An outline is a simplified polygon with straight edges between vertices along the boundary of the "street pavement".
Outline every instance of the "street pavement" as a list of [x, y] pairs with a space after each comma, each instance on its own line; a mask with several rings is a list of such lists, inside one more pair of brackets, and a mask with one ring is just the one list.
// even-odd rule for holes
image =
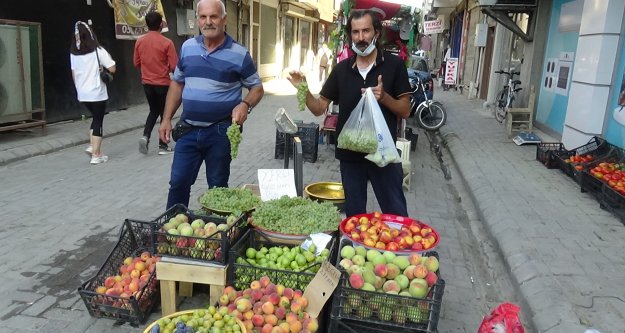
[[[625, 332], [625, 265], [622, 242], [625, 237], [625, 229], [619, 220], [599, 207], [595, 200], [557, 170], [548, 170], [534, 160], [535, 146], [517, 146], [505, 136], [504, 129], [478, 101], [467, 100], [464, 94], [438, 89], [435, 98], [443, 102], [449, 114], [447, 125], [442, 130], [442, 164], [452, 177], [446, 180], [437, 156], [432, 152], [426, 135], [421, 130], [416, 151], [411, 152], [412, 184], [406, 192], [410, 215], [431, 225], [441, 234], [440, 256], [442, 277], [447, 281], [438, 332], [476, 332], [483, 317], [497, 305], [505, 301], [519, 304], [526, 332], [582, 332], [589, 326], [604, 332]], [[122, 111], [112, 112], [105, 117], [103, 150], [111, 159], [105, 164], [92, 166], [83, 151], [86, 146], [89, 120], [51, 124], [44, 136], [39, 129], [0, 132], [0, 202], [3, 208], [4, 226], [0, 232], [0, 272], [3, 282], [0, 288], [0, 332], [138, 332], [146, 326], [114, 325], [114, 320], [91, 318], [76, 290], [79, 285], [95, 274], [117, 240], [120, 225], [125, 218], [151, 220], [164, 212], [172, 155], [158, 156], [155, 129], [148, 156], [139, 154], [138, 142], [147, 113], [147, 105], [137, 105]], [[274, 159], [275, 135], [273, 116], [278, 108], [284, 107], [293, 118], [308, 122], [322, 122], [307, 112], [297, 113], [295, 91], [286, 80], [266, 83], [267, 94], [246, 123], [238, 158], [232, 163], [230, 187], [257, 183], [256, 170], [262, 168], [282, 168], [283, 160]], [[321, 181], [341, 181], [333, 146], [319, 145], [317, 162], [304, 164], [304, 184]], [[190, 209], [200, 208], [196, 198], [207, 189], [203, 169], [192, 189]], [[204, 306], [208, 298], [199, 289], [194, 298], [182, 301], [180, 309]], [[379, 209], [371, 190], [367, 206], [371, 211]], [[160, 318], [158, 307], [147, 322]]]

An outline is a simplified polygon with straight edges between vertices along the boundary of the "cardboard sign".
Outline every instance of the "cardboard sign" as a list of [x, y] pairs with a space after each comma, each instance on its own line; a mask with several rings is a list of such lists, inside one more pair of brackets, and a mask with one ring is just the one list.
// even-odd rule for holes
[[283, 196], [286, 195], [290, 197], [296, 197], [297, 195], [295, 184], [294, 171], [293, 169], [258, 169], [258, 177], [261, 199], [264, 201], [278, 199]]
[[137, 39], [142, 35], [148, 32], [148, 29], [145, 22], [145, 17], [147, 13], [154, 10], [160, 13], [163, 19], [163, 26], [161, 32], [168, 32], [168, 26], [165, 17], [163, 7], [160, 0], [136, 0], [132, 1], [118, 0], [111, 0], [114, 11], [115, 27], [116, 39], [133, 40]]
[[443, 83], [450, 85], [454, 85], [456, 84], [456, 80], [458, 67], [458, 58], [450, 58], [446, 61], [445, 82]]
[[322, 262], [319, 270], [313, 279], [305, 289], [303, 296], [307, 298], [309, 302], [306, 312], [313, 318], [317, 318], [323, 307], [333, 293], [339, 282], [341, 274], [339, 270], [333, 266], [327, 260]]

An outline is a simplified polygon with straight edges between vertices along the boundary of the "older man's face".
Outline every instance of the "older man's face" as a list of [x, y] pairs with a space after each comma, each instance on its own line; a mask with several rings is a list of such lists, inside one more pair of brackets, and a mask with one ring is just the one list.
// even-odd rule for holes
[[224, 35], [226, 21], [226, 17], [222, 11], [222, 7], [215, 1], [206, 1], [199, 4], [198, 7], [197, 19], [199, 27], [203, 36], [208, 39], [219, 38]]

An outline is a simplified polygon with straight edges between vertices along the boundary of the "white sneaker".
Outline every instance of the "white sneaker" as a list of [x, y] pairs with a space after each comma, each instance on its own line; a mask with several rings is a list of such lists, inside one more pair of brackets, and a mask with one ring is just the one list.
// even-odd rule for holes
[[148, 147], [149, 141], [147, 137], [145, 136], [144, 136], [140, 138], [139, 143], [139, 151], [143, 154], [148, 154]]
[[91, 157], [93, 153], [93, 147], [94, 146], [90, 145], [86, 148], [85, 153]]
[[92, 157], [90, 163], [96, 165], [94, 164], [99, 164], [104, 163], [108, 161], [108, 156], [104, 155], [103, 155], [96, 157]]

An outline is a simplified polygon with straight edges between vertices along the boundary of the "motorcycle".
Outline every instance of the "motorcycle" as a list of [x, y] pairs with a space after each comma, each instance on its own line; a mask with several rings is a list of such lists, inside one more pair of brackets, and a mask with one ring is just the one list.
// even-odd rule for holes
[[447, 116], [444, 108], [440, 102], [432, 100], [433, 94], [433, 81], [429, 73], [419, 71], [409, 68], [408, 73], [410, 84], [412, 90], [410, 98], [410, 104], [411, 112], [410, 117], [414, 117], [418, 125], [424, 129], [430, 131], [436, 130], [443, 126], [446, 121]]

